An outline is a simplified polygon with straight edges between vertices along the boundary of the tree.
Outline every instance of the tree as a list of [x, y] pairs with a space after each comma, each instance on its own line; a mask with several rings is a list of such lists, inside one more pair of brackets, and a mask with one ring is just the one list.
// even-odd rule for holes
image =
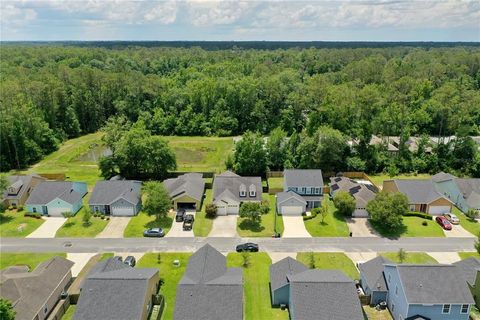
[[101, 156], [98, 163], [99, 170], [100, 168], [101, 176], [105, 179], [109, 179], [114, 176], [118, 173], [117, 164], [116, 166], [115, 160], [113, 156]]
[[386, 229], [397, 230], [403, 225], [403, 216], [408, 210], [408, 199], [401, 193], [391, 193], [383, 191], [376, 195], [375, 199], [371, 200], [367, 205], [367, 211], [369, 212], [371, 221], [376, 224]]
[[208, 203], [207, 205], [206, 203], [205, 209], [206, 217], [211, 218], [215, 218], [217, 215], [217, 206], [213, 203]]
[[263, 215], [268, 214], [270, 211], [270, 204], [268, 200], [269, 199], [263, 199], [260, 205], [260, 214]]
[[10, 301], [2, 298], [0, 298], [0, 319], [5, 320], [15, 320], [15, 316], [16, 314]]
[[322, 199], [322, 203], [319, 212], [320, 215], [322, 220], [321, 222], [322, 224], [326, 223], [324, 221], [325, 219], [328, 215], [330, 211], [329, 208], [329, 201], [327, 197], [324, 197], [323, 201]]
[[10, 184], [5, 174], [0, 174], [0, 194], [3, 194], [6, 189], [7, 189]]
[[352, 216], [353, 212], [355, 211], [356, 205], [356, 200], [349, 192], [341, 190], [337, 192], [336, 192], [333, 197], [333, 201], [336, 208], [340, 214], [346, 217], [348, 217]]
[[242, 258], [242, 265], [244, 268], [248, 268], [250, 265], [250, 253], [246, 252], [242, 252], [241, 254]]
[[91, 216], [92, 216], [89, 208], [86, 207], [84, 210], [84, 215], [83, 213], [82, 220], [83, 226], [87, 227], [91, 225]]
[[310, 269], [314, 269], [316, 268], [315, 257], [313, 252], [309, 252], [308, 255], [308, 261], [309, 267]]
[[397, 253], [397, 257], [401, 264], [402, 263], [405, 261], [407, 253], [406, 255], [406, 253], [403, 248], [400, 248], [398, 252]]
[[280, 128], [276, 128], [271, 132], [267, 142], [266, 147], [268, 166], [269, 169], [274, 171], [283, 170], [285, 162], [287, 158], [286, 137], [286, 133]]
[[259, 134], [248, 131], [242, 136], [242, 139], [235, 144], [235, 151], [233, 159], [235, 172], [241, 175], [248, 175], [253, 176], [264, 175], [267, 169], [267, 155], [264, 148], [263, 139]]
[[240, 217], [245, 218], [247, 218], [253, 224], [259, 224], [261, 221], [261, 207], [259, 203], [257, 202], [243, 202], [241, 206], [239, 212]]
[[149, 181], [144, 184], [143, 189], [143, 193], [147, 197], [143, 205], [143, 210], [149, 215], [156, 216], [156, 220], [159, 221], [167, 216], [168, 212], [171, 208], [172, 204], [168, 191], [162, 183], [154, 181]]
[[480, 255], [480, 232], [477, 236], [477, 239], [475, 241], [474, 246], [478, 254], [479, 253]]
[[470, 220], [474, 220], [478, 218], [479, 214], [480, 213], [476, 210], [472, 208], [470, 208], [465, 214]]

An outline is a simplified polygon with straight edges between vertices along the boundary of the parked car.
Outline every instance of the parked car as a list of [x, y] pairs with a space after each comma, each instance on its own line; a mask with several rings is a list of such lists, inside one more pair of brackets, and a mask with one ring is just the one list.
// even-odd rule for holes
[[188, 231], [192, 230], [194, 221], [194, 217], [192, 214], [188, 214], [184, 216], [183, 229], [184, 231]]
[[120, 256], [114, 256], [113, 259], [118, 261], [121, 262], [122, 262], [122, 257]]
[[451, 230], [452, 228], [452, 226], [450, 222], [443, 216], [439, 216], [435, 218], [437, 222], [443, 229], [447, 230]]
[[258, 244], [252, 243], [245, 243], [236, 246], [236, 252], [257, 252], [259, 251], [259, 247]]
[[443, 216], [452, 224], [460, 224], [460, 220], [455, 214], [451, 213], [445, 213]]
[[145, 238], [146, 237], [164, 237], [165, 235], [164, 230], [160, 228], [151, 228], [146, 230], [145, 230], [143, 234]]
[[175, 221], [178, 222], [183, 222], [184, 220], [185, 215], [186, 213], [185, 209], [179, 208], [181, 209], [178, 209], [176, 214]]
[[130, 266], [130, 267], [134, 267], [136, 265], [136, 261], [135, 257], [131, 256], [127, 256], [124, 261], [124, 263]]

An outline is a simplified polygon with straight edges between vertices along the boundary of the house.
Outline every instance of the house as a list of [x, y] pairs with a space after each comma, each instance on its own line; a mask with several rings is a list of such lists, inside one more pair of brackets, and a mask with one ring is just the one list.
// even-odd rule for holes
[[13, 308], [16, 313], [15, 320], [45, 320], [60, 300], [62, 295], [66, 292], [72, 278], [71, 269], [73, 262], [57, 256], [39, 264], [31, 273], [26, 266], [13, 266], [0, 271], [0, 296], [5, 299], [11, 301]]
[[451, 212], [452, 208], [452, 202], [438, 191], [433, 181], [429, 179], [396, 179], [394, 180], [385, 180], [383, 183], [383, 190], [387, 192], [401, 192], [408, 198], [409, 210], [419, 212], [428, 213], [432, 215], [440, 215], [446, 213]]
[[18, 206], [23, 206], [30, 194], [37, 185], [41, 182], [47, 180], [37, 175], [33, 174], [34, 175], [14, 175], [7, 177], [9, 185], [4, 192], [3, 197], [3, 202], [7, 208], [8, 207], [11, 206], [15, 208]]
[[384, 273], [388, 289], [387, 304], [394, 320], [415, 319], [422, 317], [425, 319], [446, 320], [468, 320], [471, 306], [475, 303], [466, 283], [462, 279], [462, 273], [455, 265], [433, 265], [386, 264], [384, 268]]
[[79, 211], [82, 206], [82, 198], [87, 194], [87, 185], [83, 182], [57, 181], [45, 181], [38, 184], [32, 192], [25, 203], [28, 212], [39, 213], [43, 215], [56, 216], [62, 216], [62, 213], [69, 212], [75, 213]]
[[466, 282], [475, 301], [477, 308], [480, 307], [480, 260], [476, 258], [470, 258], [453, 263], [463, 274]]
[[284, 172], [284, 191], [276, 194], [277, 202], [277, 212], [283, 215], [301, 215], [307, 211], [320, 206], [323, 196], [323, 186], [324, 188], [322, 172], [320, 169], [286, 169]]
[[176, 298], [174, 313], [174, 320], [244, 320], [243, 307], [243, 281], [242, 270], [239, 268], [226, 268], [226, 257], [208, 244], [206, 244], [191, 256], [184, 274], [177, 287]]
[[270, 283], [273, 305], [284, 304], [288, 307], [291, 320], [304, 320], [319, 319], [319, 314], [324, 319], [339, 319], [360, 320], [364, 319], [362, 310], [356, 288], [355, 283], [342, 272], [337, 270], [329, 270], [309, 269], [297, 261], [291, 258], [285, 258], [270, 266]]
[[119, 319], [140, 320], [147, 320], [153, 305], [153, 297], [157, 294], [159, 287], [159, 270], [156, 268], [133, 268], [118, 260], [111, 258], [107, 260], [97, 263], [92, 269], [82, 284], [79, 298], [73, 320]]
[[203, 198], [205, 186], [205, 181], [202, 174], [198, 173], [188, 173], [172, 179], [168, 179], [163, 182], [164, 185], [168, 191], [173, 202], [173, 206], [176, 211], [179, 208], [192, 209], [196, 209], [200, 210]]
[[458, 209], [465, 213], [470, 209], [475, 209], [480, 211], [480, 179], [477, 178], [467, 179], [458, 178], [448, 173], [440, 172], [432, 177], [432, 181], [435, 183], [437, 190], [455, 204]]
[[90, 210], [97, 213], [99, 212], [107, 215], [118, 216], [132, 216], [136, 215], [140, 212], [142, 203], [141, 200], [141, 189], [142, 185], [140, 181], [124, 180], [111, 180], [107, 181], [98, 181], [95, 186], [89, 201]]
[[217, 207], [217, 215], [225, 215], [238, 214], [239, 212], [240, 204], [244, 202], [262, 202], [262, 183], [260, 177], [242, 177], [230, 171], [227, 171], [223, 173], [215, 176], [213, 184], [213, 202]]
[[366, 296], [370, 296], [370, 305], [375, 306], [379, 304], [380, 302], [387, 301], [388, 288], [387, 287], [384, 275], [384, 264], [392, 264], [393, 262], [381, 256], [377, 256], [377, 257], [366, 262], [358, 264], [358, 268], [360, 272], [360, 282]]
[[344, 177], [330, 177], [330, 195], [333, 197], [336, 192], [340, 191], [344, 191], [350, 193], [355, 200], [356, 204], [355, 210], [352, 215], [354, 217], [368, 217], [369, 215], [366, 209], [368, 203], [375, 198], [376, 194], [376, 190], [374, 186], [366, 184], [359, 183], [351, 179]]
[[[422, 137], [415, 137], [411, 136], [407, 138], [405, 142], [404, 142], [406, 147], [409, 151], [413, 153], [417, 152], [420, 146]], [[387, 141], [390, 141], [392, 145], [399, 149], [400, 149], [400, 142], [401, 138], [398, 136], [389, 136]], [[431, 141], [427, 138], [426, 144], [424, 150], [427, 153], [432, 153]]]

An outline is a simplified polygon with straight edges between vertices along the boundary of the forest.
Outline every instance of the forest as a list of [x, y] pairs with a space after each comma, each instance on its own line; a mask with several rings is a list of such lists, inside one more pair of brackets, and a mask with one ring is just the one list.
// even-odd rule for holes
[[[234, 47], [218, 50], [208, 50], [197, 47], [153, 47], [131, 46], [107, 48], [91, 46], [47, 44], [39, 45], [10, 44], [0, 47], [0, 117], [0, 170], [5, 171], [27, 167], [56, 149], [61, 141], [101, 129], [111, 116], [121, 116], [131, 123], [140, 122], [152, 135], [215, 136], [230, 136], [253, 132], [266, 137], [275, 129], [278, 134], [291, 137], [309, 151], [328, 134], [338, 141], [358, 140], [358, 148], [342, 153], [334, 169], [364, 169], [370, 172], [389, 170], [418, 171], [454, 170], [463, 174], [477, 176], [480, 170], [478, 149], [467, 136], [480, 135], [480, 49], [476, 46], [390, 46], [384, 47], [253, 49]], [[372, 150], [368, 144], [372, 134], [380, 136], [459, 136], [458, 141], [436, 147], [433, 160], [431, 155], [402, 153], [395, 159], [384, 159], [380, 150]], [[288, 165], [308, 166], [316, 165], [314, 160], [289, 160]]]

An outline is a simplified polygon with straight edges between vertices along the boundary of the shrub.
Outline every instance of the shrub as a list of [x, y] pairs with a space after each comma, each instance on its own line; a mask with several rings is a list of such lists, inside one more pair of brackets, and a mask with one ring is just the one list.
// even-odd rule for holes
[[24, 206], [21, 205], [17, 207], [17, 211], [20, 212], [24, 210]]
[[473, 209], [469, 209], [465, 214], [470, 220], [474, 220], [479, 217], [479, 212], [477, 210]]
[[38, 219], [39, 219], [43, 216], [39, 213], [35, 213], [27, 212], [24, 214], [24, 217], [30, 217]]
[[422, 224], [424, 226], [428, 226], [428, 222], [427, 221], [423, 221]]
[[109, 219], [110, 221], [110, 217], [108, 215], [105, 219], [108, 221]]
[[408, 211], [402, 214], [404, 216], [417, 217], [422, 218], [428, 220], [432, 220], [433, 217], [430, 215], [425, 213], [419, 212], [412, 212]]
[[83, 224], [86, 228], [87, 227], [91, 225], [91, 214], [90, 210], [86, 209], [85, 210], [84, 215], [82, 217]]
[[206, 217], [209, 218], [215, 218], [217, 215], [217, 207], [216, 205], [212, 203], [207, 203], [205, 209]]
[[10, 205], [9, 207], [8, 205], [8, 210], [10, 210], [10, 211], [14, 209], [14, 207]]
[[69, 218], [74, 216], [75, 215], [71, 212], [62, 212], [62, 216], [65, 218]]

